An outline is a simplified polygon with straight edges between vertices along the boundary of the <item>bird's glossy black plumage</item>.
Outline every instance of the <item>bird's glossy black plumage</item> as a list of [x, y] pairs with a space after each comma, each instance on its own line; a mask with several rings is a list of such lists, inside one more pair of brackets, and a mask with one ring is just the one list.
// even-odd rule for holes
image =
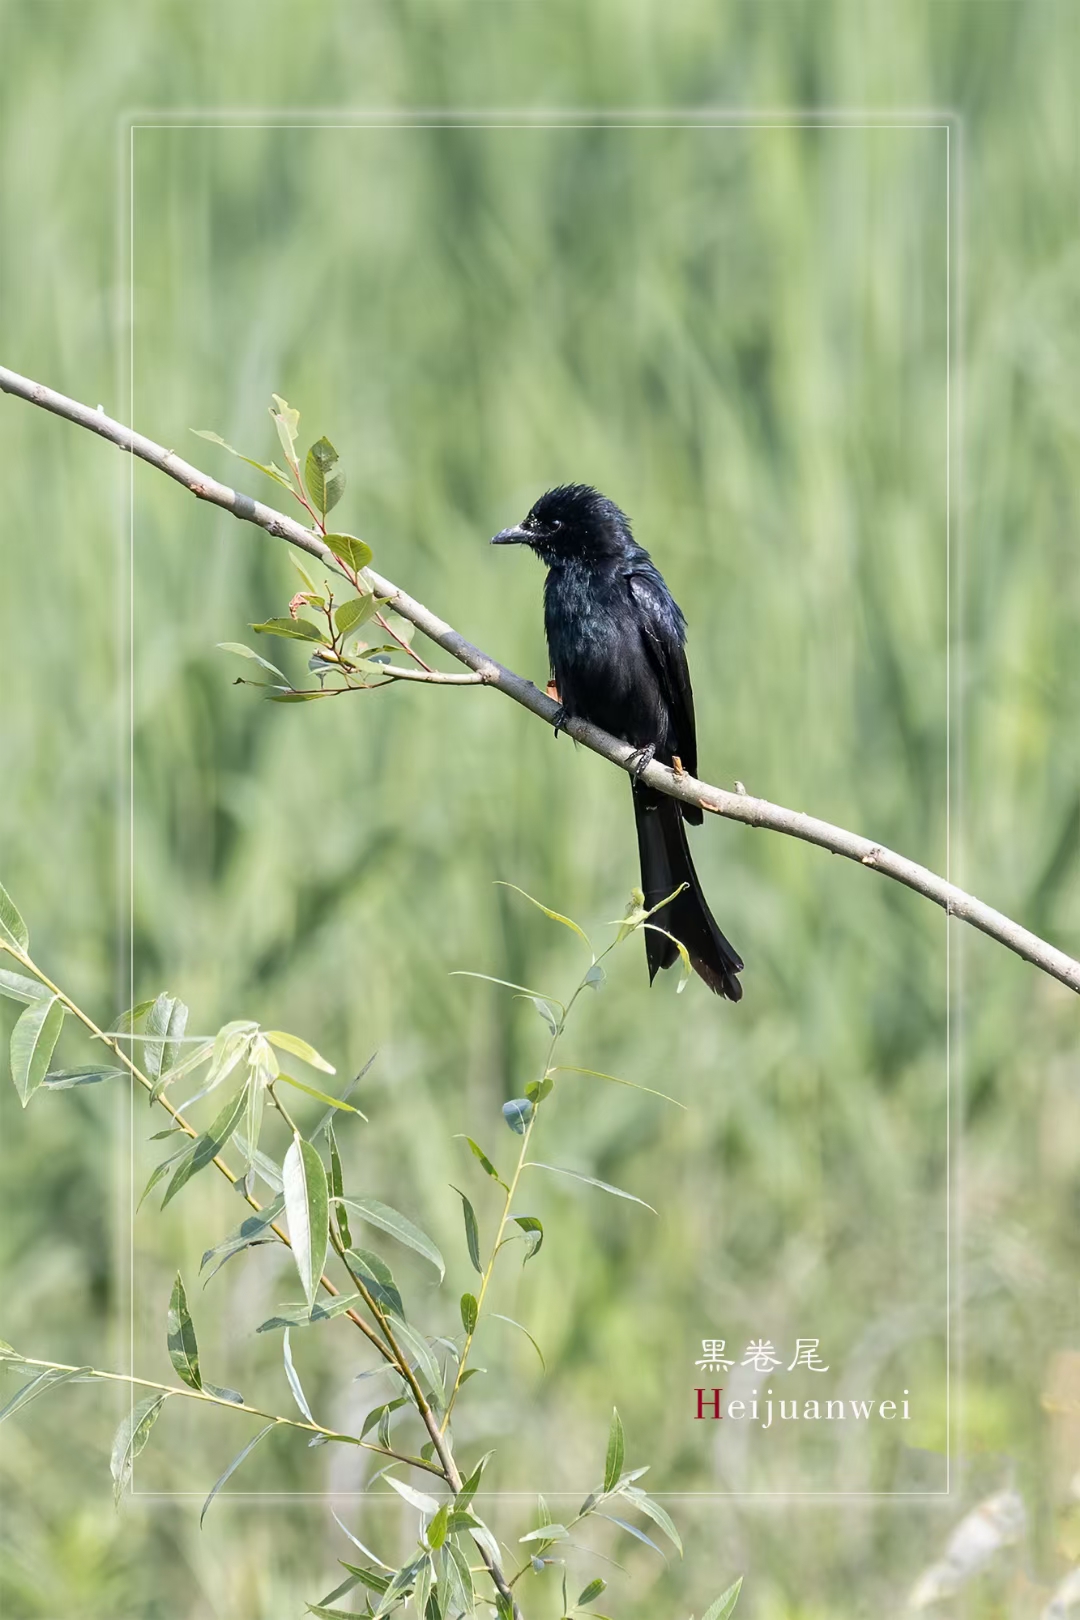
[[[589, 486], [567, 484], [544, 493], [521, 524], [499, 532], [492, 543], [526, 543], [549, 567], [544, 589], [545, 623], [552, 673], [560, 701], [568, 716], [581, 716], [670, 766], [677, 758], [688, 773], [696, 775], [697, 759], [693, 698], [684, 647], [686, 621], [647, 552], [634, 541], [627, 518], [614, 503]], [[701, 823], [701, 809], [652, 790], [635, 779], [633, 791], [645, 905], [651, 908], [685, 884], [684, 889], [652, 919], [684, 945], [697, 972], [715, 992], [737, 1002], [743, 993], [737, 977], [744, 964], [716, 924], [705, 901], [689, 853], [684, 822]], [[661, 932], [644, 930], [650, 977], [678, 960], [677, 946]]]

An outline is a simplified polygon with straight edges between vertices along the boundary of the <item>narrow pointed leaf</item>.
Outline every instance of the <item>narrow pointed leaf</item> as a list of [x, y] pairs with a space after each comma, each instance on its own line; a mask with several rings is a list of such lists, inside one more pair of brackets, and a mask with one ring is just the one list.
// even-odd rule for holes
[[24, 1108], [45, 1079], [64, 1019], [64, 1008], [55, 996], [29, 1003], [19, 1018], [11, 1034], [10, 1053], [12, 1077]]
[[29, 949], [29, 936], [26, 924], [6, 889], [0, 883], [0, 938], [13, 945], [22, 953], [27, 953]]
[[544, 1234], [543, 1226], [539, 1218], [532, 1216], [514, 1216], [513, 1220], [525, 1234], [527, 1249], [523, 1266], [539, 1252], [543, 1242]]
[[652, 1538], [629, 1522], [617, 1516], [601, 1512], [596, 1515], [615, 1524], [632, 1537], [653, 1550], [666, 1561], [666, 1556]]
[[475, 1330], [478, 1318], [478, 1303], [476, 1297], [470, 1293], [466, 1293], [461, 1296], [460, 1305], [460, 1312], [462, 1324], [466, 1334], [471, 1335]]
[[286, 1155], [283, 1166], [283, 1186], [290, 1237], [300, 1278], [310, 1307], [314, 1303], [325, 1261], [328, 1239], [328, 1191], [325, 1171], [319, 1154], [313, 1146], [296, 1135]]
[[303, 1416], [311, 1423], [316, 1423], [294, 1365], [291, 1349], [289, 1328], [286, 1326], [283, 1337], [283, 1358], [285, 1371], [294, 1399]]
[[248, 1247], [267, 1241], [277, 1241], [268, 1228], [284, 1208], [284, 1195], [280, 1195], [259, 1213], [250, 1215], [220, 1243], [204, 1252], [200, 1266], [201, 1272], [213, 1258], [218, 1258], [218, 1264], [210, 1274], [210, 1277], [233, 1255]]
[[203, 1169], [212, 1161], [226, 1144], [236, 1129], [243, 1112], [246, 1095], [242, 1089], [222, 1110], [205, 1132], [201, 1134], [194, 1144], [189, 1157], [184, 1158], [174, 1173], [162, 1203], [163, 1209], [188, 1180]]
[[618, 1411], [614, 1408], [607, 1449], [604, 1480], [604, 1490], [608, 1492], [612, 1491], [622, 1472], [625, 1446], [623, 1426]]
[[230, 1478], [242, 1464], [250, 1453], [271, 1430], [278, 1427], [276, 1419], [261, 1429], [251, 1441], [239, 1452], [213, 1486], [203, 1505], [200, 1515], [200, 1527], [213, 1500]]
[[163, 1392], [148, 1397], [136, 1404], [123, 1420], [116, 1431], [111, 1452], [110, 1469], [114, 1484], [114, 1494], [117, 1502], [130, 1479], [134, 1462], [146, 1444], [151, 1430], [165, 1402], [169, 1398], [167, 1393]]
[[626, 1485], [622, 1493], [639, 1511], [643, 1513], [665, 1532], [682, 1557], [683, 1547], [677, 1528], [667, 1511], [658, 1503], [637, 1487]]
[[0, 967], [0, 994], [27, 1004], [51, 998], [52, 992], [37, 980]]
[[76, 1379], [83, 1379], [91, 1372], [90, 1368], [83, 1367], [74, 1369], [46, 1369], [35, 1376], [16, 1393], [0, 1410], [0, 1424], [49, 1389], [63, 1383]]
[[265, 1038], [273, 1045], [298, 1057], [312, 1066], [330, 1074], [336, 1073], [334, 1067], [317, 1052], [310, 1044], [299, 1037], [282, 1031], [271, 1030], [266, 1032]]
[[591, 952], [592, 948], [588, 937], [576, 922], [564, 915], [544, 905], [515, 884], [500, 881], [500, 886], [506, 887], [519, 894], [547, 916], [551, 920], [558, 922], [573, 932], [584, 942]]
[[492, 1313], [495, 1319], [501, 1320], [518, 1329], [529, 1341], [539, 1357], [542, 1367], [546, 1370], [546, 1362], [539, 1345], [531, 1333], [521, 1324], [515, 1320], [499, 1313]]
[[282, 1071], [278, 1077], [282, 1082], [310, 1096], [328, 1106], [335, 1111], [347, 1111], [364, 1118], [360, 1111], [347, 1102], [338, 1099]]
[[435, 1514], [441, 1505], [438, 1499], [416, 1490], [407, 1484], [397, 1479], [391, 1474], [385, 1474], [385, 1478], [387, 1482], [402, 1498], [420, 1511], [427, 1514]]
[[593, 1177], [561, 1167], [553, 1166], [537, 1161], [530, 1161], [526, 1168], [541, 1168], [570, 1178], [595, 1187], [617, 1197], [636, 1203], [656, 1214], [656, 1210], [642, 1199], [620, 1188]]
[[155, 1000], [146, 1018], [145, 1033], [148, 1038], [143, 1046], [142, 1066], [147, 1076], [153, 1080], [160, 1075], [164, 1046], [162, 1037], [166, 1034], [175, 1002], [166, 992], [162, 992]]
[[485, 1468], [494, 1452], [487, 1452], [479, 1461], [472, 1472], [464, 1482], [460, 1491], [455, 1498], [455, 1509], [466, 1509], [479, 1488]]
[[181, 1275], [178, 1270], [173, 1287], [168, 1314], [168, 1331], [167, 1342], [170, 1359], [174, 1368], [185, 1384], [196, 1391], [202, 1388], [197, 1341]]
[[113, 1067], [95, 1066], [85, 1066], [72, 1070], [52, 1071], [46, 1075], [42, 1085], [49, 1090], [57, 1090], [70, 1089], [76, 1086], [98, 1083], [109, 1079], [126, 1078], [127, 1071]]
[[739, 1577], [703, 1615], [702, 1620], [728, 1620], [735, 1608], [743, 1582], [743, 1577]]
[[465, 1194], [455, 1187], [454, 1189], [462, 1200], [464, 1221], [468, 1252], [473, 1267], [479, 1275], [483, 1276], [483, 1270], [480, 1259], [479, 1246], [479, 1231], [477, 1219], [472, 1203]]
[[465, 1136], [466, 1141], [471, 1151], [487, 1174], [501, 1186], [505, 1188], [506, 1184], [492, 1162], [475, 1141], [471, 1137]]
[[434, 1353], [424, 1336], [405, 1322], [398, 1320], [393, 1323], [393, 1334], [402, 1349], [408, 1352], [417, 1365], [418, 1373], [422, 1375], [420, 1381], [426, 1383], [440, 1405], [445, 1402], [445, 1394], [440, 1367]]
[[306, 1303], [292, 1307], [284, 1307], [279, 1313], [260, 1324], [256, 1330], [260, 1333], [286, 1327], [304, 1327], [325, 1322], [355, 1307], [361, 1296], [355, 1293], [328, 1299], [325, 1305], [316, 1303], [309, 1307]]
[[391, 1270], [379, 1256], [365, 1249], [349, 1248], [347, 1255], [349, 1263], [381, 1307], [388, 1309], [401, 1319], [405, 1317], [402, 1299]]
[[597, 1577], [584, 1588], [577, 1599], [577, 1606], [583, 1606], [590, 1604], [606, 1590], [607, 1582], [602, 1578]]
[[375, 1226], [424, 1257], [438, 1270], [441, 1281], [445, 1275], [445, 1264], [439, 1250], [426, 1234], [396, 1210], [374, 1199], [356, 1199], [344, 1198], [338, 1201], [366, 1221]]

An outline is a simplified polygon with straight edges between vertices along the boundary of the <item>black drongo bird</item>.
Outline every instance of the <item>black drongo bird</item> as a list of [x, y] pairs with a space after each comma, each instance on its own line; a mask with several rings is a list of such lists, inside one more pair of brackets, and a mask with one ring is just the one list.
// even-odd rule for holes
[[[628, 519], [614, 503], [587, 485], [554, 487], [538, 499], [523, 522], [493, 536], [493, 544], [526, 543], [549, 567], [544, 591], [546, 633], [553, 679], [565, 715], [585, 718], [641, 751], [640, 770], [652, 757], [696, 775], [696, 737], [692, 691], [684, 648], [685, 618], [647, 552], [634, 541]], [[692, 863], [683, 822], [702, 823], [702, 809], [644, 786], [636, 774], [632, 784], [645, 906], [650, 909], [686, 885], [652, 920], [685, 946], [695, 970], [714, 992], [737, 1002], [743, 993], [737, 975], [744, 965], [711, 916]], [[650, 983], [660, 968], [674, 965], [680, 956], [672, 938], [652, 929], [644, 930]]]

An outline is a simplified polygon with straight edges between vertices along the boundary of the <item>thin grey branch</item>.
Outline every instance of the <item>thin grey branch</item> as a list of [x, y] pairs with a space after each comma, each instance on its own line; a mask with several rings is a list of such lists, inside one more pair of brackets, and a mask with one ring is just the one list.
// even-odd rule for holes
[[[898, 881], [979, 930], [1072, 989], [1080, 993], [1080, 963], [998, 911], [924, 867], [874, 841], [821, 820], [744, 793], [728, 792], [652, 761], [640, 775], [649, 786], [721, 816], [807, 841]], [[305, 551], [339, 573], [337, 561], [321, 537], [297, 521], [225, 485], [153, 441], [93, 409], [0, 366], [0, 389], [85, 428], [154, 466], [195, 494]], [[478, 649], [428, 608], [370, 568], [364, 572], [375, 592], [437, 645], [475, 673], [476, 683], [494, 687], [553, 726], [560, 707], [536, 686]], [[561, 728], [580, 743], [622, 769], [632, 771], [637, 758], [634, 749], [581, 718], [562, 721]]]

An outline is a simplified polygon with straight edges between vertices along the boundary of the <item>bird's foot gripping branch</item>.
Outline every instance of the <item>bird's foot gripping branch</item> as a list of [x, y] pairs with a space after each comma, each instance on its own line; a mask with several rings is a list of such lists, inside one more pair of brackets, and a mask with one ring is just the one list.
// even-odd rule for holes
[[[297, 425], [281, 405], [275, 413], [292, 447], [296, 466], [290, 478], [272, 464], [254, 463], [290, 490], [316, 524], [312, 528], [222, 483], [154, 441], [97, 410], [0, 365], [0, 390], [83, 428], [154, 467], [197, 496], [270, 533], [324, 564], [350, 587], [347, 601], [370, 594], [382, 604], [372, 616], [399, 647], [389, 612], [408, 622], [472, 673], [463, 683], [491, 686], [554, 727], [557, 722], [579, 742], [624, 771], [633, 771], [637, 750], [579, 717], [563, 720], [556, 700], [469, 642], [448, 623], [371, 567], [342, 566], [325, 533], [337, 469], [336, 459], [322, 471], [330, 474], [325, 502], [319, 507], [301, 478], [292, 429]], [[654, 760], [641, 773], [640, 784], [703, 811], [809, 842], [911, 888], [953, 916], [973, 926], [1073, 990], [1080, 993], [1080, 962], [955, 884], [869, 838], [746, 793], [739, 783], [732, 793]], [[370, 659], [383, 671], [370, 684], [406, 679], [438, 684], [462, 684], [462, 677], [447, 676], [419, 662], [415, 671], [381, 665], [378, 653]], [[297, 702], [289, 684], [275, 695]]]
[[[362, 1555], [339, 1559], [345, 1576], [308, 1612], [349, 1620], [337, 1602], [359, 1587], [371, 1617], [407, 1610], [422, 1620], [454, 1620], [479, 1614], [523, 1620], [522, 1585], [557, 1580], [562, 1616], [589, 1614], [608, 1583], [578, 1569], [592, 1555], [571, 1538], [587, 1521], [623, 1523], [632, 1513], [683, 1551], [670, 1515], [639, 1484], [646, 1468], [626, 1468], [622, 1422], [613, 1414], [603, 1474], [567, 1523], [553, 1523], [544, 1505], [509, 1557], [475, 1503], [493, 1453], [461, 1462], [450, 1421], [463, 1402], [483, 1403], [471, 1354], [482, 1336], [490, 1356], [506, 1326], [526, 1335], [543, 1364], [543, 1350], [525, 1327], [496, 1309], [500, 1275], [516, 1253], [523, 1268], [538, 1258], [547, 1234], [526, 1199], [533, 1171], [571, 1177], [649, 1212], [652, 1207], [632, 1192], [533, 1156], [539, 1122], [561, 1082], [616, 1079], [561, 1060], [568, 1023], [580, 1000], [604, 984], [606, 961], [624, 940], [655, 924], [636, 895], [606, 949], [596, 952], [578, 924], [545, 906], [539, 909], [576, 936], [589, 958], [565, 1000], [497, 979], [490, 981], [531, 1002], [545, 1030], [543, 1062], [502, 1112], [513, 1163], [501, 1166], [472, 1136], [463, 1137], [481, 1193], [456, 1189], [461, 1202], [465, 1253], [476, 1280], [453, 1307], [438, 1295], [429, 1310], [448, 1319], [421, 1324], [381, 1247], [409, 1248], [445, 1279], [442, 1251], [411, 1217], [353, 1189], [375, 1178], [355, 1131], [366, 1119], [352, 1098], [365, 1069], [341, 1092], [330, 1091], [334, 1069], [311, 1044], [297, 1036], [240, 1019], [205, 1037], [188, 1034], [188, 1008], [165, 992], [143, 1002], [103, 1029], [49, 978], [31, 955], [28, 928], [7, 891], [0, 887], [0, 996], [22, 1006], [9, 1042], [12, 1078], [24, 1107], [49, 1092], [124, 1080], [139, 1086], [169, 1120], [151, 1139], [166, 1144], [138, 1203], [164, 1182], [163, 1208], [209, 1166], [237, 1186], [251, 1211], [235, 1229], [211, 1242], [200, 1266], [208, 1281], [244, 1251], [274, 1240], [291, 1247], [301, 1299], [257, 1326], [257, 1332], [282, 1334], [282, 1375], [299, 1416], [208, 1381], [184, 1281], [179, 1272], [162, 1307], [162, 1329], [177, 1380], [172, 1384], [25, 1354], [0, 1339], [0, 1368], [26, 1378], [0, 1411], [0, 1423], [44, 1392], [70, 1382], [106, 1380], [128, 1384], [133, 1402], [114, 1439], [111, 1466], [118, 1502], [158, 1419], [173, 1399], [198, 1402], [230, 1421], [262, 1420], [206, 1496], [201, 1516], [259, 1443], [277, 1431], [314, 1446], [332, 1443], [356, 1447], [380, 1459], [378, 1480], [412, 1512], [418, 1533], [403, 1563], [385, 1563], [342, 1524], [342, 1532]], [[391, 1391], [354, 1434], [319, 1422], [293, 1357], [290, 1331], [331, 1324], [328, 1333], [360, 1332]], [[734, 1609], [739, 1582], [711, 1607], [705, 1620], [722, 1620]], [[54, 1067], [58, 1051], [78, 1037], [85, 1054], [69, 1067]], [[169, 1094], [184, 1078], [196, 1089], [181, 1105]], [[320, 1083], [284, 1072], [284, 1061], [301, 1063]], [[215, 1091], [205, 1124], [188, 1118]], [[646, 1528], [628, 1524], [624, 1533], [655, 1546]]]

